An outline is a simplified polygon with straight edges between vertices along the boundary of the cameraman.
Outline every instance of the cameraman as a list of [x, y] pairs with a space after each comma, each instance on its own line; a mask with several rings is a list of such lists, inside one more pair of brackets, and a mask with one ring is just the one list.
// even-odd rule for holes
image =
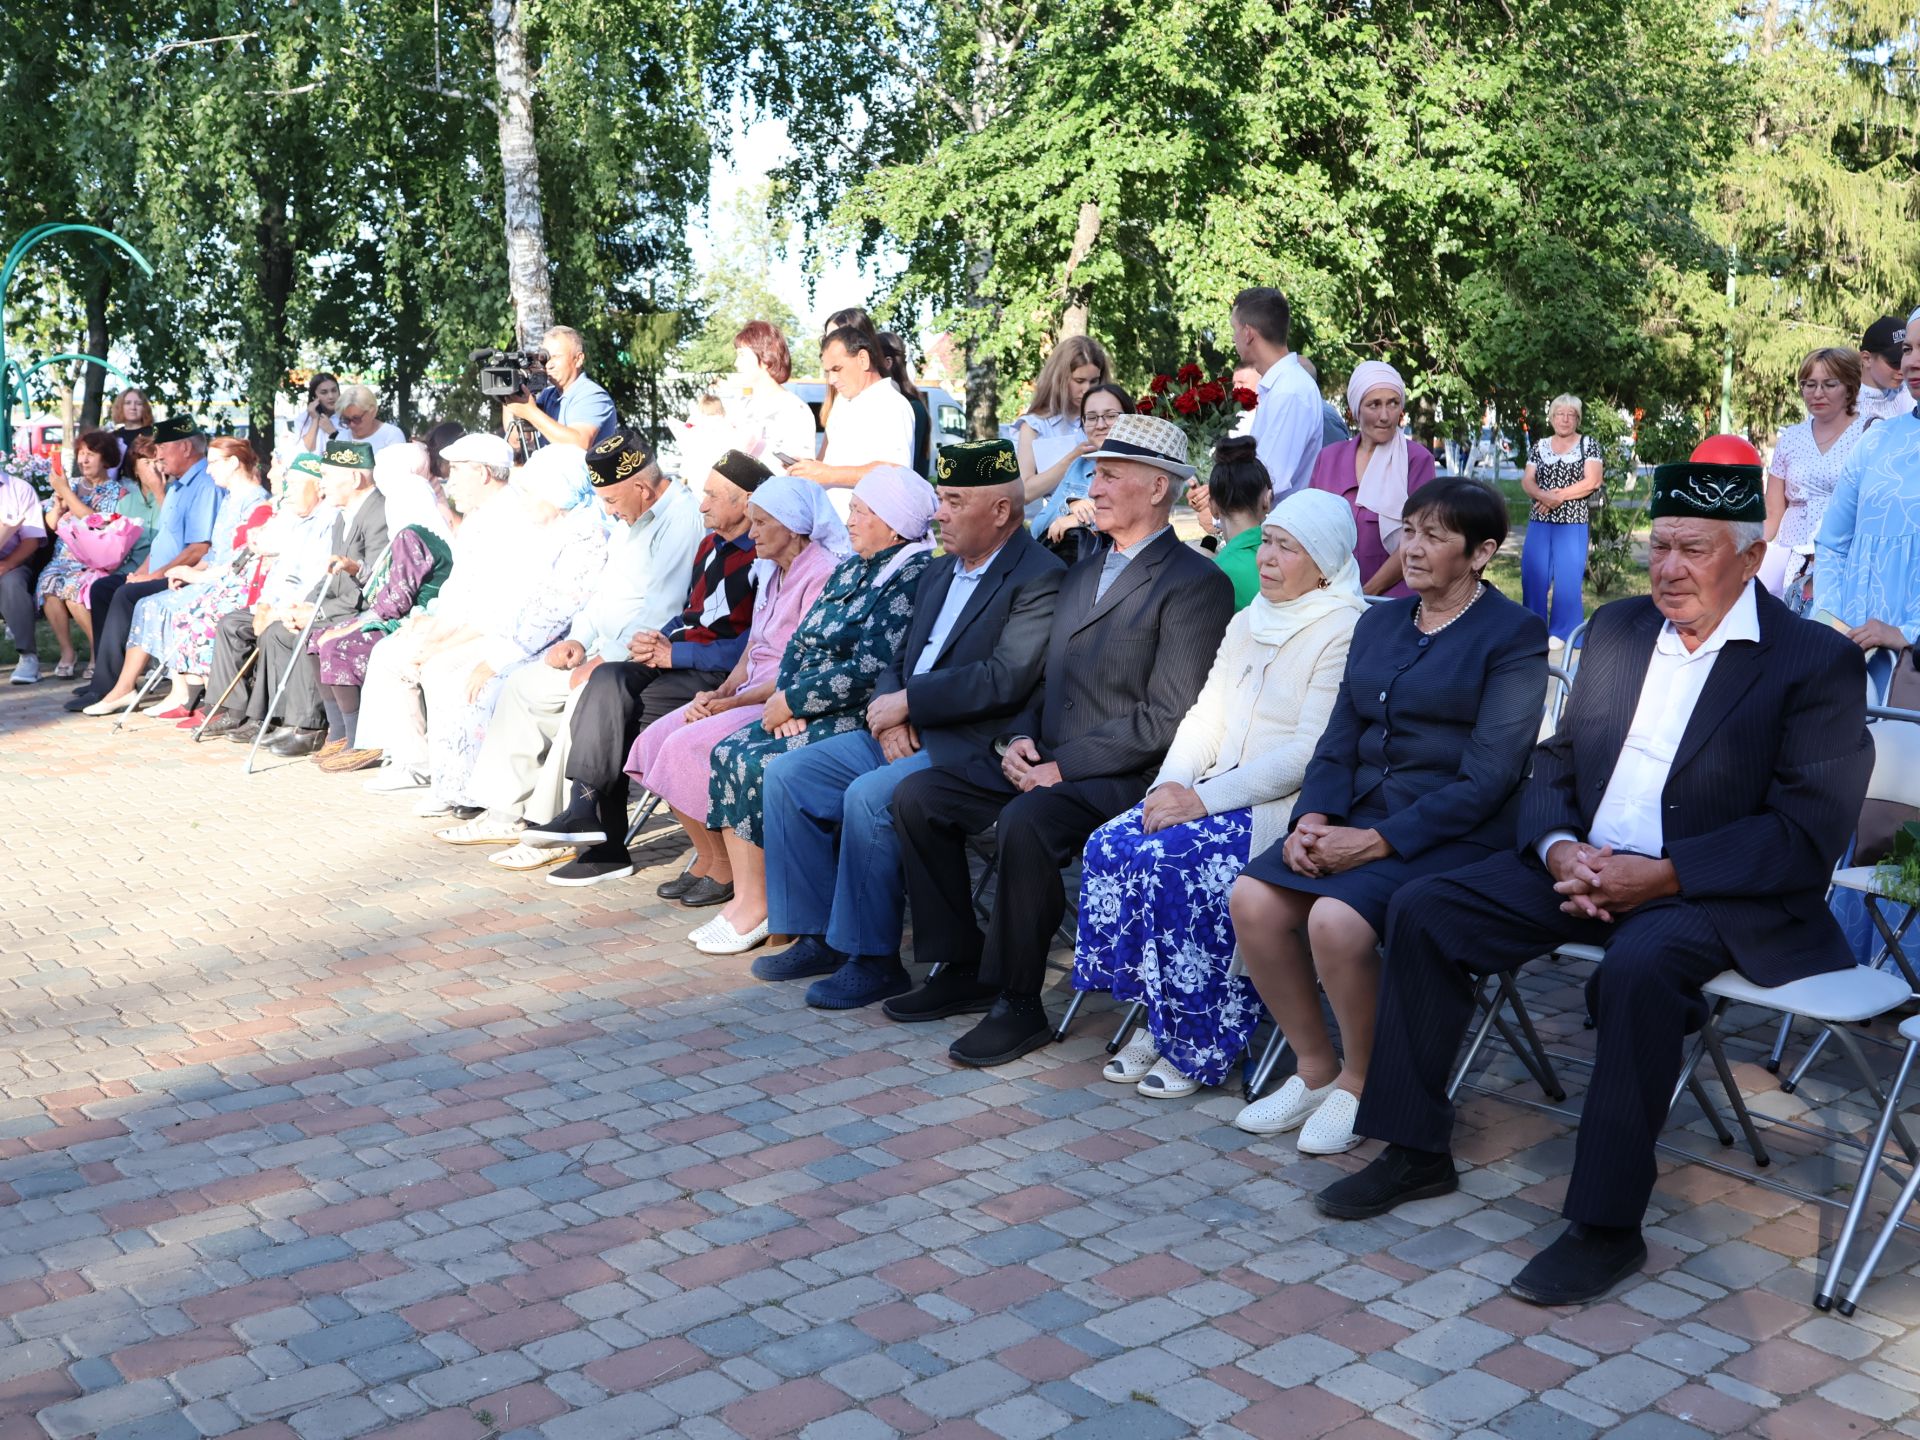
[[562, 325], [548, 329], [541, 340], [546, 357], [545, 374], [551, 383], [534, 398], [522, 389], [520, 398], [502, 403], [503, 414], [529, 424], [548, 444], [574, 444], [588, 450], [614, 432], [618, 423], [614, 405], [606, 390], [584, 375], [585, 354], [583, 338], [577, 330]]

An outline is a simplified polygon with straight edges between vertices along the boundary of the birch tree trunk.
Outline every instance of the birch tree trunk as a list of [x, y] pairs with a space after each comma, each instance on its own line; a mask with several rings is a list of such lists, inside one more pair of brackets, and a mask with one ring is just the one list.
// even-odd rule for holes
[[521, 0], [491, 0], [490, 13], [499, 98], [497, 115], [504, 188], [504, 206], [509, 288], [515, 312], [517, 336], [523, 348], [534, 345], [553, 322], [550, 270], [540, 193], [539, 166], [534, 131], [532, 82], [528, 69]]
[[1076, 231], [1065, 267], [1062, 285], [1062, 294], [1065, 301], [1059, 333], [1060, 338], [1088, 335], [1091, 305], [1091, 287], [1084, 283], [1076, 284], [1073, 277], [1076, 270], [1086, 260], [1098, 238], [1101, 222], [1101, 211], [1097, 202], [1088, 201], [1081, 204], [1078, 215]]

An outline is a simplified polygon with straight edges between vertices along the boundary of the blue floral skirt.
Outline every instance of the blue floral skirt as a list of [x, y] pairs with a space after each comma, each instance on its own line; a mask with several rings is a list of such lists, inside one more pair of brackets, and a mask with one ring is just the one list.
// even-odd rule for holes
[[1230, 890], [1251, 854], [1251, 810], [1243, 808], [1210, 815], [1147, 835], [1141, 828], [1142, 806], [1138, 806], [1095, 830], [1084, 848], [1073, 983], [1079, 990], [1110, 990], [1118, 1001], [1145, 1003], [1150, 1034], [1160, 1054], [1186, 1076], [1216, 1086], [1245, 1049], [1264, 1011], [1250, 980], [1227, 977], [1236, 943], [1229, 911]]

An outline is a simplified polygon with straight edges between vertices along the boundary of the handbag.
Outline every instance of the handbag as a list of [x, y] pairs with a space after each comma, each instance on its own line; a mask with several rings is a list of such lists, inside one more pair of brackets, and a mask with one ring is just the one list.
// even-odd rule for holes
[[123, 563], [138, 542], [143, 530], [142, 523], [129, 517], [94, 513], [85, 517], [66, 516], [57, 525], [57, 534], [84, 568], [111, 574]]

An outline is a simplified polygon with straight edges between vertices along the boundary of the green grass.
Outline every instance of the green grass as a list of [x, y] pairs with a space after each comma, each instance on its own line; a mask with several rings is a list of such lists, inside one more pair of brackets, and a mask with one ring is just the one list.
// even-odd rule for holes
[[[49, 624], [42, 618], [36, 622], [37, 650], [48, 672], [59, 659], [59, 647]], [[18, 651], [6, 629], [0, 626], [0, 667], [10, 668], [18, 661]], [[90, 648], [77, 627], [72, 631], [76, 655], [82, 667], [90, 658]]]
[[[1507, 501], [1510, 531], [1507, 541], [1488, 569], [1487, 578], [1509, 598], [1519, 603], [1522, 597], [1520, 578], [1520, 556], [1531, 508], [1516, 479], [1503, 479], [1499, 486]], [[1614, 587], [1605, 594], [1595, 589], [1590, 576], [1583, 588], [1585, 614], [1590, 615], [1599, 605], [1624, 596], [1648, 594], [1650, 588], [1645, 565], [1645, 529], [1637, 526], [1635, 534], [1636, 563], [1628, 568]]]

